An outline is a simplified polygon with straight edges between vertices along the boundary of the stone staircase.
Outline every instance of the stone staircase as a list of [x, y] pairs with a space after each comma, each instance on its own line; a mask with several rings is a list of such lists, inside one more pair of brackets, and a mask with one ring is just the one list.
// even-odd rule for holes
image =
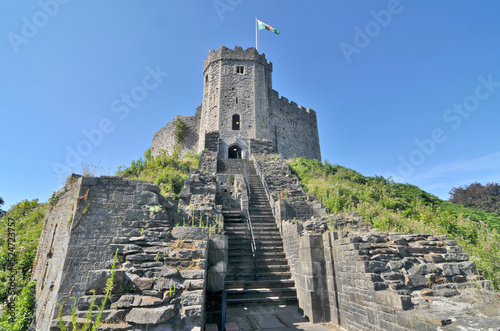
[[256, 247], [255, 260], [252, 250], [252, 241], [247, 224], [240, 212], [224, 211], [225, 228], [229, 243], [228, 264], [228, 273], [225, 281], [226, 301], [227, 307], [254, 304], [274, 304], [278, 305], [293, 304], [297, 302], [295, 285], [283, 250], [282, 240], [263, 187], [252, 162], [244, 160], [227, 160], [226, 167], [226, 173], [243, 173], [243, 162], [245, 162], [251, 192], [249, 198], [249, 212], [252, 223]]

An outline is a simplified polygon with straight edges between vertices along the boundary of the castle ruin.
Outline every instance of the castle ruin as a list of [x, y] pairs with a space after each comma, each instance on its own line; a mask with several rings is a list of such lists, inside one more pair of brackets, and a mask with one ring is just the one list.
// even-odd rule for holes
[[[361, 217], [352, 213], [330, 214], [316, 197], [304, 191], [298, 178], [290, 170], [284, 159], [295, 155], [313, 159], [321, 159], [315, 112], [282, 98], [272, 88], [272, 65], [253, 48], [232, 50], [222, 47], [216, 52], [211, 50], [204, 64], [204, 91], [202, 104], [192, 117], [177, 117], [153, 136], [152, 156], [157, 156], [164, 150], [171, 152], [180, 145], [183, 152], [201, 152], [198, 169], [192, 169], [177, 201], [163, 197], [158, 186], [152, 183], [113, 176], [87, 177], [72, 175], [49, 208], [33, 268], [33, 277], [36, 281], [36, 310], [31, 330], [60, 330], [58, 318], [60, 303], [61, 323], [71, 326], [71, 296], [76, 298], [74, 316], [80, 321], [85, 320], [91, 302], [101, 303], [114, 256], [117, 260], [113, 292], [104, 310], [102, 330], [126, 331], [135, 330], [219, 330], [234, 317], [231, 310], [237, 307], [288, 305], [294, 307], [312, 323], [328, 323], [343, 330], [455, 330], [462, 329], [497, 330], [500, 318], [490, 282], [477, 273], [475, 264], [455, 241], [439, 235], [380, 233]], [[175, 135], [176, 123], [180, 118], [185, 125], [182, 135]], [[282, 314], [276, 321], [286, 328], [288, 316]]]

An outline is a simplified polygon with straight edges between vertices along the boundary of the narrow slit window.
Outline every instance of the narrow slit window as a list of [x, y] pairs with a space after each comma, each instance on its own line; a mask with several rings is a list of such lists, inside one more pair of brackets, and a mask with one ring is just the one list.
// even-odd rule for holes
[[236, 73], [240, 74], [244, 74], [244, 66], [236, 66]]
[[232, 118], [232, 130], [240, 130], [240, 115], [236, 114], [234, 114]]
[[236, 104], [238, 104], [238, 100], [239, 101], [237, 96], [235, 102], [236, 100]]
[[205, 77], [205, 83], [209, 82], [208, 81], [208, 73]]

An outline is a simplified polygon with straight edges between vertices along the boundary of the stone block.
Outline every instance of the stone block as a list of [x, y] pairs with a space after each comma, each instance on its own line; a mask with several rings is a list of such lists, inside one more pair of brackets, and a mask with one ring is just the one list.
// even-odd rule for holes
[[144, 290], [148, 290], [152, 288], [154, 283], [154, 279], [150, 278], [142, 277], [135, 277], [131, 279], [131, 280], [135, 287], [142, 291]]
[[[107, 280], [111, 277], [111, 270], [92, 270], [88, 272], [88, 276], [87, 281], [85, 293], [88, 295], [92, 294], [91, 290], [94, 290], [96, 294], [103, 294], [105, 289]], [[115, 273], [113, 285], [114, 285], [112, 293], [117, 293], [121, 292], [122, 286], [129, 286], [130, 281], [126, 275], [124, 270], [116, 270]]]
[[152, 192], [156, 194], [160, 194], [160, 189], [158, 186], [151, 183], [145, 182], [139, 182], [137, 186], [138, 189], [143, 191]]
[[324, 261], [324, 251], [322, 247], [312, 248], [302, 248], [302, 246], [299, 250], [299, 260], [302, 262], [317, 262]]
[[193, 306], [184, 307], [183, 310], [185, 316], [191, 318], [197, 317], [201, 317], [203, 312], [203, 308], [205, 308], [201, 305], [191, 305]]
[[178, 284], [177, 281], [174, 280], [169, 278], [162, 278], [160, 279], [156, 279], [154, 284], [153, 286], [154, 290], [159, 291], [168, 290], [173, 287], [174, 287], [174, 284], [177, 288]]
[[[88, 309], [93, 298], [93, 296], [85, 296], [78, 298], [77, 306], [78, 310], [88, 310]], [[96, 295], [94, 304], [98, 306], [100, 306], [104, 297], [104, 295]], [[108, 298], [105, 308], [110, 308], [112, 302]]]
[[134, 202], [133, 203], [137, 205], [151, 205], [149, 206], [159, 205], [160, 203], [158, 194], [156, 194], [152, 192], [145, 191], [140, 194], [136, 194], [134, 198]]
[[305, 235], [301, 237], [300, 238], [300, 247], [303, 248], [323, 248], [323, 240], [321, 235]]
[[[97, 177], [81, 177], [81, 185], [84, 186], [93, 186], [98, 185], [99, 178]], [[75, 175], [73, 174], [74, 175], [69, 175], [71, 176]]]
[[375, 273], [380, 272], [386, 270], [387, 266], [387, 263], [383, 262], [375, 261], [372, 261], [368, 262], [364, 262], [360, 264], [361, 268], [362, 269], [357, 269], [360, 271], [364, 271], [368, 273]]
[[138, 324], [153, 324], [151, 325], [159, 324], [168, 320], [172, 318], [177, 314], [177, 310], [174, 305], [170, 305], [165, 307], [151, 308], [133, 308], [127, 315], [125, 321]]
[[411, 296], [401, 296], [394, 293], [390, 291], [379, 291], [375, 293], [375, 302], [383, 305], [392, 307], [401, 310], [407, 310], [412, 308], [413, 306], [411, 302]]
[[441, 267], [443, 271], [442, 272], [443, 276], [446, 276], [451, 277], [460, 274], [461, 270], [460, 269], [459, 264], [455, 263], [443, 263], [441, 266]]
[[425, 264], [418, 264], [409, 269], [408, 272], [410, 275], [419, 274], [423, 275], [431, 273], [435, 273], [439, 271], [438, 270], [437, 265], [424, 263]]
[[435, 316], [430, 313], [420, 312], [419, 312], [415, 314], [415, 319], [422, 321], [426, 323], [438, 326], [445, 326], [452, 323], [452, 320], [448, 318], [443, 318], [439, 316]]
[[182, 293], [181, 298], [181, 304], [184, 306], [201, 305], [204, 301], [204, 295], [203, 290], [198, 290], [194, 291], [187, 291]]
[[427, 285], [427, 280], [425, 276], [426, 275], [419, 274], [415, 274], [413, 275], [406, 275], [405, 278], [405, 283], [408, 287], [413, 288]]
[[463, 273], [467, 275], [473, 275], [477, 274], [477, 270], [474, 262], [473, 261], [469, 261], [467, 262], [462, 262], [458, 263], [459, 270]]
[[423, 256], [425, 260], [426, 261], [430, 263], [438, 263], [446, 261], [442, 254], [427, 254]]
[[114, 252], [118, 251], [119, 254], [129, 254], [141, 252], [143, 251], [142, 247], [132, 244], [111, 244], [110, 247], [111, 251]]
[[186, 279], [204, 279], [205, 277], [205, 270], [182, 270], [180, 273], [183, 278]]
[[172, 231], [172, 237], [175, 239], [181, 239], [202, 240], [208, 240], [208, 234], [209, 236], [208, 228], [191, 227], [187, 227], [179, 226], [178, 227], [174, 227]]

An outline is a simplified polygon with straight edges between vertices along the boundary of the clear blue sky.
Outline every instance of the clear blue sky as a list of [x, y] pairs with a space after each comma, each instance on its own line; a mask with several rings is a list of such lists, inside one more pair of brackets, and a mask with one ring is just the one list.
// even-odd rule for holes
[[[255, 17], [282, 31], [279, 36], [267, 31], [259, 32], [259, 48], [274, 65], [273, 86], [282, 96], [317, 111], [323, 160], [355, 169], [365, 175], [393, 176], [395, 180], [414, 184], [446, 200], [451, 187], [477, 182], [500, 182], [500, 153], [498, 132], [500, 121], [500, 2], [452, 0], [434, 1], [262, 1], [258, 0], [118, 1], [41, 0], [37, 1], [8, 1], [0, 3], [0, 196], [6, 200], [5, 208], [25, 198], [46, 201], [64, 182], [54, 171], [54, 165], [75, 166], [75, 172], [81, 172], [81, 162], [101, 165], [110, 175], [119, 166], [139, 158], [151, 144], [152, 135], [178, 114], [191, 116], [201, 102], [203, 85], [202, 62], [211, 48], [241, 46], [245, 48], [255, 46]], [[136, 101], [128, 105], [120, 98], [135, 92]], [[145, 80], [149, 90], [142, 88]]]

